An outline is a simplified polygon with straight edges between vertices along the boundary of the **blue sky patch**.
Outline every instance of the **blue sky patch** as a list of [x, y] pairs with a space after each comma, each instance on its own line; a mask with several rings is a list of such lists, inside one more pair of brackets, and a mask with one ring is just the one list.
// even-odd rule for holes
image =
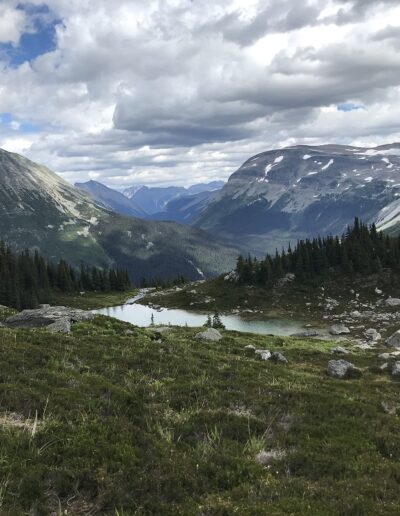
[[22, 121], [17, 119], [10, 113], [0, 113], [0, 129], [5, 127], [9, 130], [15, 131], [21, 133], [33, 133], [38, 132], [41, 130], [39, 126], [31, 123]]
[[54, 50], [56, 45], [55, 34], [56, 26], [61, 23], [60, 19], [56, 18], [50, 10], [47, 5], [36, 6], [26, 2], [18, 4], [18, 9], [24, 10], [32, 22], [33, 31], [22, 34], [18, 47], [8, 44], [0, 44], [0, 55], [4, 55], [10, 66], [17, 67], [23, 63], [31, 61], [41, 55]]
[[345, 102], [347, 103], [342, 103], [338, 105], [337, 106], [337, 110], [340, 111], [344, 112], [348, 112], [361, 109], [365, 108], [361, 105], [350, 102]]

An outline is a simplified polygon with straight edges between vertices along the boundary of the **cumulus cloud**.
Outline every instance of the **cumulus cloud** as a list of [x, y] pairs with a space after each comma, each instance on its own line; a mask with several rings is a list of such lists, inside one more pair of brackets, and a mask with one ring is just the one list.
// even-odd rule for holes
[[[309, 0], [301, 3], [296, 0], [121, 0], [46, 0], [47, 22], [54, 24], [55, 48], [16, 66], [10, 66], [4, 49], [0, 51], [0, 113], [11, 113], [14, 123], [0, 124], [0, 146], [22, 152], [60, 172], [70, 181], [92, 178], [120, 188], [135, 183], [182, 184], [227, 177], [246, 159], [257, 152], [294, 143], [383, 143], [400, 138], [400, 123], [395, 115], [400, 105], [400, 49], [398, 43], [398, 28], [390, 24], [400, 16], [399, 2], [388, 0]], [[35, 11], [32, 6], [42, 9], [44, 0], [31, 0], [28, 8], [7, 0], [1, 8], [7, 9], [10, 22], [0, 24], [0, 43], [18, 45], [24, 32], [32, 30]], [[340, 110], [343, 105], [363, 106], [356, 110]]]

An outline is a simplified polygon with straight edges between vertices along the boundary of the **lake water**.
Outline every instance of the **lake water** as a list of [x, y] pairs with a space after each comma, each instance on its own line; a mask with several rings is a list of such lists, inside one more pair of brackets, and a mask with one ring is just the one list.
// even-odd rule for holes
[[[154, 318], [154, 324], [159, 326], [166, 325], [197, 327], [202, 326], [206, 320], [206, 315], [199, 313], [176, 309], [169, 309], [165, 308], [157, 310], [148, 306], [134, 303], [97, 310], [94, 312], [96, 313], [109, 316], [138, 326], [145, 327], [150, 326], [152, 314]], [[280, 336], [287, 336], [304, 330], [304, 323], [296, 320], [276, 318], [277, 319], [251, 320], [244, 319], [238, 315], [224, 315], [220, 317], [228, 330], [261, 334], [268, 334]]]

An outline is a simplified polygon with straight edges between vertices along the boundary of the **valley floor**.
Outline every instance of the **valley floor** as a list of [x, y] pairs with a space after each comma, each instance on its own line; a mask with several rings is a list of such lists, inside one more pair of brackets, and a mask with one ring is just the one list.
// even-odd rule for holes
[[[26, 331], [0, 328], [0, 450], [0, 513], [10, 515], [30, 514], [197, 515], [305, 515], [396, 515], [400, 513], [400, 482], [399, 383], [380, 369], [376, 351], [352, 351], [347, 358], [362, 370], [362, 378], [344, 381], [329, 378], [325, 372], [333, 343], [225, 332], [220, 342], [200, 342], [193, 337], [198, 330], [186, 328], [140, 329], [110, 318], [97, 317], [90, 322], [76, 323], [70, 335], [53, 334], [45, 330]], [[244, 347], [248, 345], [285, 353], [288, 365], [263, 361]]]

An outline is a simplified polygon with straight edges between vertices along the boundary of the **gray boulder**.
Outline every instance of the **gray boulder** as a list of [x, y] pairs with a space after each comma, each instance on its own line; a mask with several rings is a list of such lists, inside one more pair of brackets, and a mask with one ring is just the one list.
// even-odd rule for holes
[[223, 338], [221, 334], [217, 329], [213, 328], [208, 328], [207, 330], [196, 334], [195, 338], [198, 340], [216, 342], [222, 339]]
[[386, 345], [390, 347], [399, 348], [400, 348], [400, 330], [397, 330], [396, 332], [389, 337], [386, 341]]
[[331, 353], [336, 354], [349, 354], [349, 350], [346, 349], [342, 347], [339, 346], [331, 349]]
[[46, 329], [54, 333], [66, 333], [66, 334], [71, 332], [71, 321], [66, 318], [62, 318], [47, 326]]
[[331, 360], [328, 362], [327, 371], [328, 376], [333, 378], [342, 379], [359, 378], [362, 374], [360, 370], [353, 365], [352, 363], [342, 359], [338, 360]]
[[381, 360], [389, 360], [391, 358], [391, 354], [389, 353], [382, 353], [378, 355], [378, 358]]
[[335, 324], [330, 327], [329, 332], [332, 335], [339, 335], [350, 334], [350, 329], [343, 324]]
[[14, 328], [30, 329], [46, 327], [60, 320], [66, 320], [73, 322], [88, 320], [92, 319], [96, 315], [91, 312], [83, 310], [70, 308], [62, 306], [55, 306], [43, 305], [40, 309], [24, 310], [6, 319], [4, 323], [7, 327]]
[[376, 342], [382, 339], [381, 335], [376, 329], [370, 328], [365, 331], [365, 335], [367, 339], [373, 342]]
[[270, 360], [281, 363], [287, 364], [288, 362], [288, 361], [284, 355], [282, 353], [278, 352], [272, 352], [271, 355]]
[[394, 363], [392, 367], [391, 372], [392, 377], [399, 378], [400, 378], [400, 362], [398, 361]]
[[260, 356], [262, 361], [263, 360], [266, 361], [270, 359], [272, 355], [269, 351], [265, 350]]
[[396, 298], [392, 298], [390, 297], [385, 301], [388, 306], [393, 307], [400, 306], [400, 299]]

